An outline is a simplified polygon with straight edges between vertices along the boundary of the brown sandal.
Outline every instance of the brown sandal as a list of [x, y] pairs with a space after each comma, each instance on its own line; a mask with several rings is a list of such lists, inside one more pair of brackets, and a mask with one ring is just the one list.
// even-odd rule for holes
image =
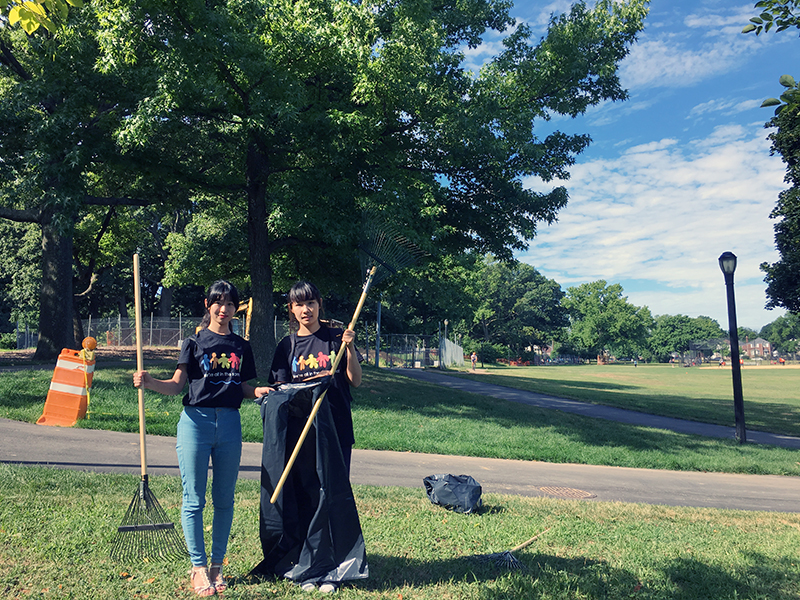
[[223, 570], [223, 563], [217, 564], [212, 563], [209, 570], [209, 576], [211, 583], [215, 588], [216, 592], [220, 593], [225, 591], [228, 587], [228, 585], [222, 574]]
[[190, 582], [196, 595], [200, 597], [208, 597], [216, 594], [216, 589], [209, 579], [209, 573], [207, 567], [193, 567], [190, 572]]

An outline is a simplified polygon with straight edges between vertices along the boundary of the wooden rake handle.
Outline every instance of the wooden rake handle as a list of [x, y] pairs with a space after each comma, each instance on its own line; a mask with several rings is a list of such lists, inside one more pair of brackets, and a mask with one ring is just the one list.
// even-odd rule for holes
[[535, 541], [542, 535], [553, 528], [549, 527], [534, 536], [528, 540], [511, 549], [509, 552], [515, 552], [525, 548], [531, 544]]
[[[314, 405], [292, 453], [286, 465], [270, 499], [271, 504], [275, 503], [295, 462], [297, 457], [325, 397], [327, 393], [327, 388], [319, 396]], [[358, 304], [348, 327], [348, 329], [353, 330], [357, 321], [366, 299], [367, 294], [373, 278], [377, 270], [377, 266], [373, 266], [368, 273]], [[333, 378], [334, 376], [343, 356], [347, 354], [347, 349], [343, 345], [337, 353], [331, 366], [331, 372]], [[333, 381], [328, 385], [333, 385]]]
[[[139, 262], [139, 254], [134, 254], [133, 258], [134, 280], [135, 314], [135, 328], [137, 371], [141, 372], [143, 368], [142, 327], [141, 292]], [[144, 391], [143, 387], [138, 387], [139, 428], [141, 473], [143, 480], [147, 475], [147, 466], [145, 435], [146, 428], [145, 421]]]

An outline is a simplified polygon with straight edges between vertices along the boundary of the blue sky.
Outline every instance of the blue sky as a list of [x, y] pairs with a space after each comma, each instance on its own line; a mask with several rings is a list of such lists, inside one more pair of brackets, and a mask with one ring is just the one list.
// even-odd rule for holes
[[[707, 315], [727, 329], [726, 292], [717, 257], [726, 250], [738, 256], [735, 284], [738, 325], [758, 330], [785, 312], [765, 309], [765, 286], [759, 264], [777, 260], [770, 214], [782, 189], [785, 168], [779, 156], [770, 156], [765, 124], [774, 109], [759, 107], [764, 98], [781, 95], [778, 79], [785, 72], [800, 78], [800, 40], [795, 29], [760, 36], [741, 34], [741, 29], [756, 12], [752, 4], [721, 0], [652, 0], [645, 29], [621, 67], [621, 81], [631, 96], [628, 101], [594, 107], [577, 119], [555, 119], [544, 127], [591, 134], [593, 142], [571, 170], [570, 180], [557, 183], [567, 186], [571, 200], [554, 225], [542, 227], [528, 251], [517, 256], [566, 288], [599, 279], [621, 284], [630, 303], [648, 307], [653, 314]], [[549, 14], [567, 11], [570, 1], [538, 2], [518, 1], [512, 14], [543, 32]], [[487, 37], [485, 44], [467, 56], [476, 66], [497, 50], [497, 41]], [[525, 184], [533, 189], [546, 189], [551, 185], [532, 179]]]

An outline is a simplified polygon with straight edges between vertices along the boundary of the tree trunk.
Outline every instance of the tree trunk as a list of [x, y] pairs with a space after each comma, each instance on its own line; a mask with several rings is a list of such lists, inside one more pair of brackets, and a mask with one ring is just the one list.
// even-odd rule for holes
[[73, 317], [74, 312], [73, 301], [73, 243], [71, 227], [66, 235], [47, 218], [43, 218], [41, 223], [42, 235], [42, 280], [40, 298], [39, 336], [34, 360], [52, 360], [58, 356], [62, 348], [80, 349], [80, 342], [75, 340]]
[[268, 375], [276, 345], [274, 323], [273, 287], [266, 205], [266, 185], [268, 174], [268, 160], [265, 150], [252, 138], [247, 151], [248, 238], [253, 308], [250, 324], [250, 341], [255, 357], [257, 371], [262, 381]]
[[73, 301], [73, 336], [75, 341], [78, 345], [75, 349], [82, 347], [82, 342], [85, 337], [83, 325], [80, 312], [80, 305], [78, 301]]
[[173, 288], [162, 287], [157, 311], [157, 316], [161, 318], [170, 318], [171, 307], [173, 296]]

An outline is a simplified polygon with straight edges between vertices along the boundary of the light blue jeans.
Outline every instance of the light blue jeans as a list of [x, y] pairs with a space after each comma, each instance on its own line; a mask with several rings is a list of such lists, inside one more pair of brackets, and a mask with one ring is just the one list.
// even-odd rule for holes
[[204, 538], [203, 515], [206, 499], [209, 459], [212, 466], [212, 480], [211, 491], [213, 510], [211, 563], [222, 563], [225, 556], [233, 519], [234, 495], [241, 457], [242, 445], [241, 422], [239, 410], [230, 408], [202, 408], [185, 406], [178, 423], [176, 447], [183, 488], [181, 519], [184, 534], [192, 565], [201, 566], [208, 564]]

